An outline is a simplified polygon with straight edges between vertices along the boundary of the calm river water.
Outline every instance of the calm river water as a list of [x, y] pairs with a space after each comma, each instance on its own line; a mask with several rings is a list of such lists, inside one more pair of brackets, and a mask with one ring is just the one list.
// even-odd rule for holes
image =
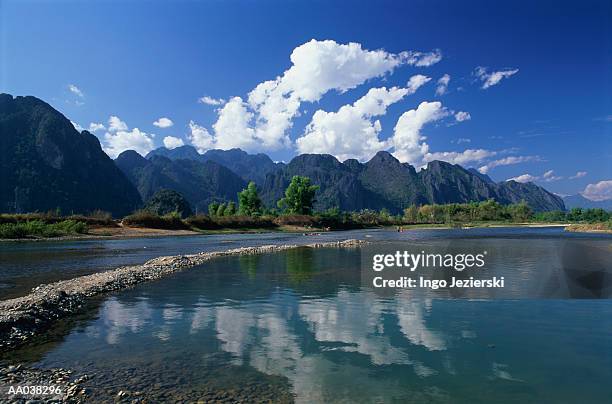
[[[347, 402], [432, 402], [436, 403], [547, 402], [603, 403], [612, 402], [612, 300], [596, 298], [608, 296], [612, 287], [612, 237], [568, 234], [558, 229], [426, 230], [402, 233], [381, 230], [324, 234], [322, 240], [368, 237], [382, 246], [391, 242], [443, 249], [462, 247], [488, 251], [487, 271], [505, 275], [509, 289], [504, 299], [468, 299], [446, 294], [420, 293], [404, 290], [380, 293], [362, 280], [362, 249], [298, 249], [276, 254], [222, 258], [160, 280], [106, 296], [92, 303], [87, 314], [60, 324], [44, 341], [11, 354], [7, 359], [45, 367], [65, 367], [95, 375], [88, 385], [95, 400], [106, 401], [122, 390], [156, 402], [213, 399], [312, 403]], [[32, 243], [1, 245], [3, 282], [19, 285], [19, 270], [37, 279], [58, 277], [57, 272], [85, 273], [157, 256], [258, 244], [313, 242], [313, 237], [283, 234], [53, 243]]]

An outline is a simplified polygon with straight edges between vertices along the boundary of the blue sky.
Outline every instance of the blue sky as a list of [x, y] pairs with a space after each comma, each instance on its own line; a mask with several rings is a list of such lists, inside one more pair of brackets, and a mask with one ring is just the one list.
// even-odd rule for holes
[[[94, 132], [111, 156], [132, 145], [142, 152], [162, 145], [165, 137], [169, 145], [196, 143], [201, 149], [239, 145], [250, 151], [264, 151], [276, 160], [288, 160], [301, 151], [326, 152], [339, 156], [366, 159], [377, 148], [387, 148], [403, 160], [419, 166], [436, 157], [484, 170], [497, 181], [515, 177], [533, 181], [559, 194], [574, 194], [593, 184], [588, 194], [598, 199], [612, 194], [612, 7], [608, 1], [552, 2], [459, 2], [455, 1], [371, 2], [138, 2], [1, 1], [0, 6], [0, 90], [15, 95], [33, 95], [44, 99], [84, 129], [97, 122], [105, 126]], [[250, 103], [249, 95], [260, 83], [281, 78], [268, 93], [260, 86], [260, 103]], [[445, 93], [436, 92], [439, 78], [451, 76]], [[217, 106], [197, 101], [204, 96], [225, 101]], [[153, 125], [164, 116], [174, 124], [167, 128]], [[264, 119], [288, 114], [273, 127]], [[304, 56], [297, 64], [290, 60], [293, 51]], [[409, 91], [408, 80], [417, 74], [416, 87]], [[326, 77], [310, 77], [310, 66]], [[496, 82], [500, 71], [508, 75]], [[385, 93], [368, 92], [385, 87]], [[340, 68], [333, 63], [349, 60]], [[487, 68], [480, 76], [478, 67]]]

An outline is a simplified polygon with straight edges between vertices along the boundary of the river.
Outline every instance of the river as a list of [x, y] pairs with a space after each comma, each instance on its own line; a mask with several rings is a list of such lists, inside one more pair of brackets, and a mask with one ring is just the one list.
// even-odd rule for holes
[[[370, 247], [404, 245], [445, 250], [467, 248], [488, 252], [487, 270], [507, 276], [507, 295], [482, 297], [402, 290], [381, 293], [363, 281], [364, 249], [298, 249], [258, 256], [224, 257], [162, 279], [95, 299], [86, 314], [62, 323], [41, 342], [11, 353], [6, 359], [41, 367], [65, 367], [96, 376], [88, 383], [95, 400], [109, 400], [121, 390], [154, 401], [196, 401], [203, 398], [253, 401], [253, 397], [280, 402], [435, 402], [448, 403], [533, 402], [609, 403], [612, 396], [612, 301], [607, 293], [612, 285], [611, 236], [566, 233], [557, 228], [498, 228], [461, 230], [422, 230], [399, 233], [387, 229], [332, 233], [309, 237], [292, 234], [231, 235], [123, 240], [19, 243], [1, 245], [3, 283], [17, 285], [4, 290], [25, 290], [23, 278], [52, 279], [83, 274], [159, 256], [215, 250], [246, 245], [306, 243], [322, 240], [365, 238], [373, 242]], [[579, 268], [578, 276], [553, 276]]]

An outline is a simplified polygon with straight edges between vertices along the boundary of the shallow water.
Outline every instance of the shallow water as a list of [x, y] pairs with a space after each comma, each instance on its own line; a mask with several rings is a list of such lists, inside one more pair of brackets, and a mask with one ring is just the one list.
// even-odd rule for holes
[[[610, 252], [610, 237], [576, 237], [557, 232], [521, 229], [469, 232], [472, 247], [489, 250], [500, 259], [489, 261], [489, 270], [506, 273], [512, 288], [507, 299], [450, 299], [443, 294], [414, 294], [405, 290], [382, 294], [361, 282], [361, 249], [295, 249], [276, 254], [220, 258], [196, 268], [102, 298], [81, 320], [67, 324], [45, 344], [22, 349], [10, 358], [45, 367], [65, 367], [97, 375], [89, 384], [94, 399], [106, 400], [120, 391], [139, 392], [154, 401], [164, 401], [231, 398], [252, 401], [253, 397], [283, 402], [516, 402], [565, 402], [600, 403], [612, 400], [612, 299], [536, 299], [521, 286], [537, 280], [543, 268], [574, 265], [563, 251], [575, 252], [571, 245], [595, 247], [596, 251]], [[447, 248], [451, 239], [464, 244], [465, 231], [436, 231], [434, 236], [385, 233], [387, 239], [406, 237], [410, 244], [419, 243]]]
[[137, 264], [158, 256], [197, 253], [203, 251], [214, 251], [240, 247], [270, 244], [301, 244], [358, 238], [365, 238], [371, 240], [424, 240], [491, 237], [501, 238], [574, 239], [612, 239], [611, 235], [596, 235], [564, 232], [562, 228], [514, 228], [434, 230], [421, 229], [400, 233], [387, 229], [374, 229], [324, 233], [314, 236], [305, 236], [300, 233], [278, 233], [207, 235], [98, 240], [44, 241], [0, 242], [0, 300], [26, 295], [32, 288], [42, 284], [111, 269], [124, 265]]

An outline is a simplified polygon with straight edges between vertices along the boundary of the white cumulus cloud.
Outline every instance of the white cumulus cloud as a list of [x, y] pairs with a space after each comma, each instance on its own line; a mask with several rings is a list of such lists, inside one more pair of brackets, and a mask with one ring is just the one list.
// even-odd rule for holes
[[306, 128], [303, 136], [296, 140], [297, 148], [300, 153], [321, 153], [332, 154], [340, 160], [355, 158], [363, 161], [370, 159], [376, 152], [385, 148], [385, 143], [378, 138], [382, 128], [379, 120], [373, 121], [373, 117], [384, 115], [388, 106], [400, 100], [406, 95], [414, 91], [428, 80], [418, 79], [409, 81], [409, 88], [373, 88], [365, 95], [353, 104], [343, 106], [336, 112], [316, 111]]
[[476, 68], [474, 73], [476, 77], [482, 81], [482, 89], [486, 89], [493, 86], [498, 84], [503, 78], [508, 78], [517, 73], [520, 69], [510, 69], [495, 71], [491, 72], [487, 67], [480, 66]]
[[514, 181], [522, 183], [533, 182], [537, 180], [539, 178], [528, 174], [523, 174], [516, 177], [510, 178], [505, 181]]
[[406, 86], [408, 90], [408, 94], [412, 94], [416, 92], [419, 88], [431, 80], [431, 78], [424, 75], [418, 74], [411, 77], [406, 85]]
[[435, 50], [431, 52], [403, 52], [399, 55], [405, 60], [407, 64], [412, 65], [419, 67], [428, 67], [433, 65], [439, 62], [442, 58], [442, 54], [440, 50]]
[[600, 201], [612, 199], [612, 180], [605, 180], [592, 184], [588, 184], [582, 194], [586, 198], [595, 201]]
[[173, 126], [173, 124], [174, 124], [172, 120], [166, 117], [161, 117], [152, 124], [155, 126], [161, 128], [167, 128]]
[[126, 123], [116, 116], [110, 116], [108, 123], [108, 131], [104, 134], [103, 149], [110, 157], [114, 159], [122, 152], [128, 150], [133, 150], [144, 156], [154, 148], [153, 135], [141, 131], [137, 128], [129, 129]]
[[249, 124], [252, 120], [254, 114], [248, 109], [248, 105], [239, 97], [232, 97], [219, 111], [219, 117], [217, 121], [213, 126], [215, 135], [214, 139], [215, 147], [220, 149], [243, 148], [244, 150], [251, 151], [257, 149], [258, 145], [258, 140], [254, 129]]
[[190, 121], [189, 125], [190, 131], [188, 137], [193, 146], [197, 149], [199, 153], [203, 153], [208, 150], [213, 148], [214, 142], [213, 136], [209, 132], [206, 128], [195, 123], [194, 121]]
[[168, 136], [164, 137], [163, 142], [164, 146], [168, 149], [173, 149], [184, 145], [184, 141], [182, 139], [175, 137], [171, 136]]
[[478, 169], [481, 173], [485, 174], [489, 172], [493, 168], [500, 166], [513, 165], [527, 162], [540, 161], [542, 159], [538, 156], [509, 156], [504, 158], [492, 161], [483, 166]]
[[569, 179], [576, 179], [581, 178], [587, 175], [587, 172], [585, 171], [578, 171], [574, 176], [570, 176]]
[[88, 130], [93, 133], [99, 131], [105, 130], [106, 129], [105, 125], [101, 123], [91, 122], [89, 125], [89, 126]]
[[471, 119], [471, 117], [470, 113], [463, 111], [459, 111], [454, 114], [455, 120], [458, 122], [463, 122]]
[[547, 170], [542, 176], [542, 180], [546, 182], [550, 182], [557, 181], [563, 179], [563, 177], [561, 176], [557, 176], [555, 175], [553, 170]]
[[[401, 161], [409, 163], [418, 169], [422, 168], [425, 164], [434, 160], [439, 160], [462, 165], [478, 162], [482, 162], [496, 155], [497, 152], [484, 149], [467, 149], [463, 151], [450, 151], [432, 152], [421, 131], [426, 124], [444, 119], [452, 114], [438, 102], [422, 102], [417, 108], [403, 113], [398, 120], [393, 135], [387, 142], [387, 146], [393, 149], [393, 155]], [[459, 143], [470, 142], [469, 138], [461, 138]]]
[[449, 152], [441, 152], [427, 153], [424, 157], [424, 162], [429, 162], [435, 160], [445, 161], [453, 164], [466, 165], [475, 162], [480, 162], [497, 154], [497, 152], [484, 149], [467, 149], [462, 152], [457, 152], [453, 151]]
[[222, 98], [215, 98], [208, 96], [204, 96], [198, 99], [199, 104], [200, 103], [213, 106], [219, 106], [224, 104], [225, 100]]
[[[442, 57], [440, 51], [428, 52], [403, 52], [396, 54], [381, 50], [365, 50], [359, 43], [340, 44], [332, 40], [319, 41], [314, 39], [295, 48], [290, 56], [291, 66], [281, 75], [272, 80], [262, 82], [251, 91], [245, 101], [240, 97], [234, 97], [218, 111], [218, 121], [213, 125], [215, 145], [220, 148], [230, 147], [240, 147], [248, 151], [265, 150], [274, 150], [292, 145], [287, 132], [292, 126], [294, 118], [300, 114], [300, 107], [303, 102], [318, 102], [323, 95], [333, 90], [342, 93], [354, 88], [373, 78], [382, 77], [401, 65], [429, 66], [439, 61]], [[409, 84], [417, 88], [429, 79], [424, 76], [416, 76]], [[239, 122], [231, 122], [237, 118]]]
[[448, 90], [448, 86], [451, 78], [449, 74], [445, 74], [437, 81], [436, 94], [436, 95], [440, 96], [446, 94]]
[[74, 94], [80, 98], [84, 98], [84, 94], [80, 88], [73, 84], [69, 84], [68, 87], [69, 91]]
[[113, 159], [117, 157], [122, 152], [128, 150], [133, 150], [144, 156], [154, 148], [152, 136], [151, 135], [141, 131], [137, 127], [129, 131], [118, 131], [113, 133], [109, 132], [105, 133], [104, 137], [105, 145], [103, 148], [106, 153]]
[[429, 151], [429, 147], [421, 133], [422, 128], [428, 123], [442, 119], [448, 115], [448, 111], [444, 108], [440, 102], [425, 102], [420, 103], [417, 108], [404, 112], [398, 120], [394, 128], [394, 133], [392, 137], [389, 141], [389, 145], [394, 148], [394, 155], [398, 160], [419, 166], [423, 163], [423, 158]]
[[517, 182], [523, 182], [521, 183], [540, 181], [549, 182], [558, 181], [564, 178], [561, 176], [557, 176], [554, 174], [554, 170], [549, 170], [545, 172], [540, 176], [536, 176], [529, 174], [524, 174], [517, 177], [511, 178], [506, 181], [513, 180]]
[[108, 121], [108, 130], [111, 132], [124, 131], [128, 129], [128, 127], [126, 123], [122, 121], [119, 117], [115, 116], [110, 116], [109, 120]]

